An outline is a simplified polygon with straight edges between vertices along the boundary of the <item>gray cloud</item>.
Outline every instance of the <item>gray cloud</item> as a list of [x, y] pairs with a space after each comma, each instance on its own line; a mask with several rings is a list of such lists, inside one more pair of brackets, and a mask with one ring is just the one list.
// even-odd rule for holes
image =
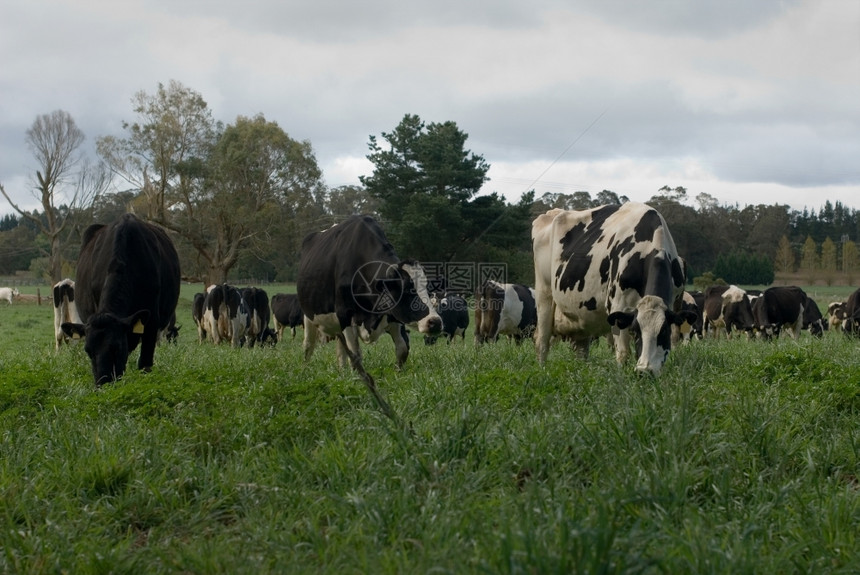
[[[104, 134], [122, 135], [121, 121], [134, 119], [130, 101], [134, 93], [175, 79], [204, 96], [217, 119], [230, 123], [238, 115], [262, 114], [280, 124], [293, 138], [310, 140], [331, 184], [357, 182], [357, 174], [334, 166], [359, 164], [367, 152], [368, 136], [393, 129], [407, 112], [430, 122], [454, 121], [471, 136], [466, 145], [506, 172], [496, 172], [497, 182], [530, 180], [555, 161], [558, 165], [545, 177], [555, 185], [604, 189], [604, 178], [620, 188], [653, 191], [654, 182], [680, 177], [666, 166], [695, 165], [684, 185], [732, 190], [760, 183], [767, 197], [802, 204], [826, 192], [859, 207], [857, 158], [860, 148], [860, 43], [860, 4], [830, 0], [783, 1], [622, 2], [613, 0], [437, 2], [430, 5], [382, 0], [360, 3], [336, 1], [173, 2], [150, 0], [105, 5], [95, 0], [54, 0], [46, 7], [21, 2], [0, 4], [0, 161], [0, 181], [14, 194], [34, 167], [23, 134], [37, 116], [59, 108], [70, 112], [87, 136], [87, 147]], [[659, 174], [651, 181], [634, 180], [642, 170]], [[581, 163], [593, 163], [593, 170], [568, 171]]]

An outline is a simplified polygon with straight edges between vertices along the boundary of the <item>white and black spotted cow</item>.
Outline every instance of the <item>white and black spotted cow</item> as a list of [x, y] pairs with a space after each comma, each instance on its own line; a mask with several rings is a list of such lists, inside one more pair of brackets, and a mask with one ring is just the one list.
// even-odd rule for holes
[[687, 312], [674, 310], [681, 297], [685, 281], [684, 264], [678, 254], [665, 220], [656, 210], [644, 204], [631, 202], [620, 205], [608, 205], [585, 211], [551, 210], [535, 219], [532, 228], [535, 267], [537, 316], [536, 346], [539, 363], [545, 362], [553, 335], [565, 338], [582, 356], [587, 356], [591, 340], [612, 333], [617, 361], [624, 362], [629, 355], [632, 341], [636, 344], [636, 372], [659, 374], [671, 348], [671, 326], [696, 319]]
[[[431, 298], [431, 305], [437, 312], [442, 320], [442, 334], [438, 337], [445, 337], [450, 345], [456, 336], [460, 336], [465, 342], [465, 332], [469, 325], [469, 307], [467, 302], [461, 295], [454, 293], [445, 293], [441, 298], [434, 294]], [[428, 336], [425, 336], [425, 344], [431, 345], [436, 342], [437, 336]]]
[[835, 332], [839, 332], [843, 330], [845, 319], [846, 321], [846, 302], [838, 301], [828, 303], [828, 317], [827, 322], [831, 330]]
[[78, 313], [74, 295], [75, 282], [67, 277], [53, 285], [52, 292], [52, 296], [54, 308], [54, 329], [56, 349], [59, 349], [62, 343], [68, 343], [72, 338], [63, 331], [62, 324], [68, 322], [80, 324], [81, 320]]
[[217, 284], [209, 287], [205, 297], [203, 314], [205, 330], [208, 336], [215, 344], [219, 344], [222, 340], [230, 340], [232, 347], [240, 347], [246, 332], [250, 324], [250, 313], [248, 307], [237, 288], [228, 284]]
[[306, 360], [310, 358], [320, 334], [337, 338], [338, 361], [343, 365], [348, 351], [356, 363], [355, 367], [362, 370], [359, 337], [366, 342], [372, 342], [383, 333], [390, 333], [395, 345], [397, 367], [402, 366], [408, 357], [409, 347], [404, 324], [416, 324], [419, 332], [425, 335], [437, 335], [442, 329], [442, 320], [429, 306], [426, 274], [417, 261], [400, 259], [377, 222], [371, 216], [352, 216], [343, 222], [323, 231], [310, 234], [303, 241], [296, 287], [300, 306], [304, 314], [304, 351]]
[[247, 307], [249, 316], [247, 329], [244, 337], [249, 346], [252, 347], [258, 342], [262, 343], [263, 336], [268, 329], [271, 315], [270, 311], [268, 295], [262, 288], [254, 287], [246, 287], [241, 290], [241, 296]]
[[534, 289], [521, 284], [501, 283], [489, 280], [477, 288], [475, 295], [475, 344], [496, 341], [500, 335], [506, 335], [513, 338], [518, 345], [523, 339], [533, 336], [537, 318]]
[[731, 337], [733, 332], [745, 332], [749, 338], [753, 335], [755, 323], [751, 301], [746, 291], [734, 285], [715, 285], [707, 287], [704, 293], [703, 326], [706, 334], [711, 334], [714, 339], [718, 338], [721, 333], [725, 333], [727, 338]]

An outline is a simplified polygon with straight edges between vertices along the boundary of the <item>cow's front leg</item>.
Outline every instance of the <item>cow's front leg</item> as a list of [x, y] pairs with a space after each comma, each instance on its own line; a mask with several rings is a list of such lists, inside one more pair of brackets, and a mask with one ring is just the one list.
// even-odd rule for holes
[[141, 338], [141, 344], [140, 355], [138, 361], [138, 368], [143, 371], [150, 372], [154, 362], [154, 355], [157, 339], [157, 329], [153, 328], [152, 330], [145, 330]]

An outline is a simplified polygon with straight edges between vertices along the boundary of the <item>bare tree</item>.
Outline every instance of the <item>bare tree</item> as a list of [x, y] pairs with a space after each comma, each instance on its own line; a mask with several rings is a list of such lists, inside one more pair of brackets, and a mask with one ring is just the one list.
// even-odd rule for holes
[[97, 195], [104, 191], [108, 183], [108, 172], [99, 165], [91, 166], [78, 151], [85, 137], [69, 113], [62, 110], [38, 116], [26, 133], [26, 141], [40, 168], [36, 170], [33, 196], [42, 203], [43, 215], [24, 211], [11, 199], [1, 184], [0, 191], [13, 209], [23, 217], [35, 223], [48, 240], [50, 248], [48, 254], [50, 279], [55, 282], [62, 279], [61, 235], [75, 210], [89, 205]]

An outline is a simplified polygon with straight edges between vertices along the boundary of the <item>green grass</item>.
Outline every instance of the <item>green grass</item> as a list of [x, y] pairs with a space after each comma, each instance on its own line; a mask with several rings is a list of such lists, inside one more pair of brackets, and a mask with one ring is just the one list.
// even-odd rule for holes
[[390, 340], [364, 348], [365, 365], [407, 429], [398, 427], [378, 410], [356, 375], [336, 369], [333, 345], [321, 347], [308, 364], [302, 360], [300, 339], [269, 349], [234, 349], [197, 344], [188, 309], [195, 286], [184, 286], [179, 313], [180, 345], [159, 347], [151, 374], [130, 370], [122, 381], [95, 391], [81, 345], [53, 351], [51, 307], [24, 304], [0, 308], [0, 571], [26, 573], [763, 573], [856, 573], [860, 568], [860, 342], [829, 333], [822, 339], [697, 342], [673, 351], [660, 379], [635, 377], [631, 365], [617, 366], [603, 341], [585, 363], [560, 346], [552, 349], [545, 368], [538, 367], [532, 345], [503, 342], [477, 349], [471, 342], [425, 347], [416, 336], [405, 369], [396, 372]]

